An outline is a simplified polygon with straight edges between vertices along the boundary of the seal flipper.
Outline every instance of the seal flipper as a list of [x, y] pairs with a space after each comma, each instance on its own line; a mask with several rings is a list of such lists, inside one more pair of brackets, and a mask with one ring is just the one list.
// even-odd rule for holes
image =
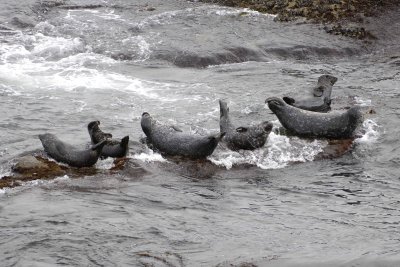
[[290, 97], [283, 97], [283, 99], [287, 104], [292, 105], [295, 103], [295, 99], [294, 99]]
[[100, 155], [101, 151], [106, 144], [108, 142], [105, 140], [102, 141], [92, 146], [91, 149], [93, 151], [97, 151]]
[[221, 118], [224, 117], [228, 116], [229, 111], [229, 107], [228, 107], [226, 102], [222, 100], [219, 100], [220, 110], [220, 116]]
[[126, 147], [128, 145], [129, 141], [129, 136], [126, 136], [122, 138], [120, 144], [121, 147]]

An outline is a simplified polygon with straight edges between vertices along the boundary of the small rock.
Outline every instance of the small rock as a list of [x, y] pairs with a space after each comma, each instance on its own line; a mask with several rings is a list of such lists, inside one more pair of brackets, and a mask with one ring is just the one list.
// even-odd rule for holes
[[12, 170], [18, 173], [22, 174], [42, 169], [48, 169], [48, 166], [44, 163], [40, 161], [33, 156], [25, 156], [18, 159], [17, 158], [17, 162], [12, 168]]

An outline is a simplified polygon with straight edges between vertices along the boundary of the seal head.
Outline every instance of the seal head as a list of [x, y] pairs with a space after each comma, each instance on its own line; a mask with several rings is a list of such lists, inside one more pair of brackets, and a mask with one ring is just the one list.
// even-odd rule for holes
[[223, 139], [229, 149], [234, 150], [238, 150], [242, 149], [247, 150], [253, 150], [260, 147], [264, 146], [273, 126], [271, 122], [265, 121], [253, 126], [245, 126], [235, 127], [232, 123], [229, 116], [229, 108], [226, 102], [219, 100], [220, 108], [220, 132], [225, 132], [226, 134]]

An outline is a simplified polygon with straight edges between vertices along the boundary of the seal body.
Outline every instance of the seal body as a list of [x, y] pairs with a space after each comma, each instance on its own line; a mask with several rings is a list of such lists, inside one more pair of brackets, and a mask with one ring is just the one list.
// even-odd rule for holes
[[153, 148], [164, 154], [172, 156], [180, 156], [192, 158], [204, 158], [212, 154], [214, 150], [223, 136], [223, 134], [218, 134], [206, 136], [202, 136], [198, 135], [185, 133], [175, 127], [161, 124], [151, 117], [149, 113], [146, 112], [142, 114], [141, 125], [143, 131], [147, 137], [147, 142], [151, 143]]
[[264, 146], [273, 126], [271, 122], [265, 121], [255, 126], [243, 127], [245, 126], [237, 127], [234, 126], [230, 119], [229, 112], [229, 108], [226, 102], [219, 100], [220, 110], [220, 132], [224, 132], [226, 133], [223, 139], [229, 149], [234, 150], [253, 150], [260, 147]]
[[337, 139], [352, 138], [356, 129], [361, 123], [363, 120], [363, 116], [358, 106], [353, 107], [346, 111], [341, 113], [337, 112], [327, 113], [327, 114], [303, 110], [286, 104], [282, 99], [273, 97], [266, 100], [271, 111], [273, 111], [283, 126], [290, 131], [297, 135], [307, 137], [315, 137]]
[[97, 161], [105, 144], [105, 140], [99, 143], [86, 150], [80, 150], [62, 141], [52, 134], [47, 133], [39, 135], [39, 139], [41, 140], [45, 152], [52, 158], [59, 162], [65, 163], [73, 167], [89, 167], [94, 165]]
[[103, 141], [107, 142], [106, 143], [102, 150], [101, 154], [101, 158], [105, 158], [110, 157], [117, 158], [124, 157], [128, 154], [129, 148], [129, 136], [125, 136], [120, 140], [112, 139], [112, 134], [103, 132], [99, 127], [101, 121], [93, 121], [88, 124], [88, 130], [92, 143], [93, 144], [97, 144]]
[[316, 87], [313, 88], [313, 97], [308, 98], [304, 99], [295, 100], [294, 98], [288, 97], [283, 97], [283, 99], [287, 104], [306, 110], [320, 112], [327, 112], [331, 110], [331, 94], [333, 85], [336, 83], [337, 79], [336, 77], [329, 75], [323, 75], [319, 77]]

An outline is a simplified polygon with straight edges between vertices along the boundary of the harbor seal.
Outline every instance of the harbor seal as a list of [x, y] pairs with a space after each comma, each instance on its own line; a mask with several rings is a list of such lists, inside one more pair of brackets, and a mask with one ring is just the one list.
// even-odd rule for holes
[[272, 123], [265, 121], [257, 125], [245, 127], [235, 127], [232, 123], [230, 119], [229, 112], [229, 108], [226, 102], [219, 100], [220, 110], [220, 132], [224, 132], [226, 133], [223, 139], [229, 149], [233, 150], [237, 150], [241, 149], [246, 150], [253, 150], [262, 147], [265, 143], [273, 127]]
[[101, 158], [104, 159], [108, 157], [117, 158], [125, 157], [129, 150], [129, 136], [125, 136], [120, 140], [112, 139], [112, 134], [108, 133], [104, 133], [99, 127], [101, 121], [93, 121], [88, 124], [88, 131], [93, 145], [97, 144], [103, 141], [107, 142], [106, 143], [101, 152]]
[[331, 94], [333, 85], [336, 83], [337, 79], [336, 77], [329, 75], [323, 75], [318, 78], [317, 86], [313, 88], [313, 97], [304, 99], [296, 100], [290, 97], [283, 97], [283, 99], [287, 104], [306, 110], [320, 112], [327, 112], [331, 110]]
[[39, 135], [39, 139], [41, 140], [45, 152], [52, 158], [59, 162], [65, 163], [73, 167], [89, 167], [94, 165], [97, 161], [106, 142], [103, 141], [95, 145], [88, 149], [84, 150], [80, 150], [62, 141], [52, 134], [47, 133]]
[[100, 125], [100, 121], [93, 121], [89, 123], [87, 127], [92, 143], [92, 144], [96, 144], [104, 140], [106, 140], [112, 138], [112, 134], [110, 133], [104, 133], [104, 132], [100, 130], [99, 125]]
[[297, 135], [307, 137], [315, 137], [337, 139], [342, 139], [354, 137], [354, 132], [359, 124], [361, 124], [363, 117], [359, 106], [355, 106], [346, 111], [341, 113], [335, 112], [325, 114], [321, 113], [303, 110], [286, 104], [282, 99], [276, 97], [272, 97], [265, 100], [270, 109], [276, 115], [283, 126], [290, 131]]
[[182, 156], [196, 159], [200, 158], [204, 158], [212, 154], [221, 139], [225, 135], [222, 133], [206, 136], [185, 133], [175, 127], [161, 124], [151, 117], [149, 113], [143, 112], [141, 120], [141, 126], [143, 131], [147, 137], [147, 142], [151, 143], [154, 149], [158, 150], [160, 153], [172, 156]]

